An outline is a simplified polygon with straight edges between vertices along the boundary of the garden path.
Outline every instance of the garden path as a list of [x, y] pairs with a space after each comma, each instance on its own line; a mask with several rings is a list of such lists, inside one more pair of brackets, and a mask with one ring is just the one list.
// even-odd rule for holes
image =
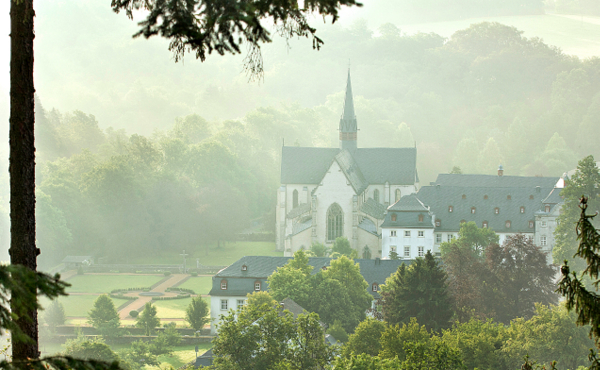
[[[144, 305], [152, 300], [152, 297], [139, 296], [136, 300], [119, 310], [119, 315], [121, 319], [125, 319], [129, 316], [129, 312], [133, 310], [138, 310], [145, 306]], [[158, 292], [165, 293], [166, 289], [173, 286], [177, 284], [183, 280], [188, 278], [190, 276], [186, 274], [172, 274], [170, 278], [160, 284], [150, 291], [153, 292]]]

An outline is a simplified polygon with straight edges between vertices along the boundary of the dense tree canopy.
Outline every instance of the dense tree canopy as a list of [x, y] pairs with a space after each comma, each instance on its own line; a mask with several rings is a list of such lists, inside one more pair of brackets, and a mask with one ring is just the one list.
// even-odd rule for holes
[[429, 250], [424, 258], [416, 258], [408, 267], [403, 263], [395, 273], [390, 276], [382, 287], [383, 307], [384, 320], [391, 325], [410, 322], [411, 318], [415, 318], [429, 329], [438, 331], [449, 326], [453, 313], [451, 301], [446, 280], [447, 276], [439, 264]]

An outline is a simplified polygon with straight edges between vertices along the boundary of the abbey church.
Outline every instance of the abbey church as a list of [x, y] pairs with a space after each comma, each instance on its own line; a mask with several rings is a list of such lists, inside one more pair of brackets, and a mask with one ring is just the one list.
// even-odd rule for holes
[[281, 169], [281, 185], [278, 190], [276, 212], [276, 241], [278, 250], [283, 250], [285, 256], [292, 256], [294, 252], [302, 248], [308, 249], [315, 242], [320, 242], [330, 247], [337, 237], [346, 237], [362, 259], [381, 257], [381, 227], [388, 207], [405, 195], [416, 193], [420, 187], [416, 166], [417, 148], [359, 148], [357, 120], [355, 116], [350, 74], [348, 74], [344, 105], [339, 125], [339, 148], [325, 148], [284, 146], [282, 150]]

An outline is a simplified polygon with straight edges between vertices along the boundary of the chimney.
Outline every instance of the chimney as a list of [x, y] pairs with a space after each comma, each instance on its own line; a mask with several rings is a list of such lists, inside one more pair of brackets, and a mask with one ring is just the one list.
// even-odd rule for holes
[[503, 176], [503, 166], [501, 165], [499, 165], [498, 170], [498, 176]]

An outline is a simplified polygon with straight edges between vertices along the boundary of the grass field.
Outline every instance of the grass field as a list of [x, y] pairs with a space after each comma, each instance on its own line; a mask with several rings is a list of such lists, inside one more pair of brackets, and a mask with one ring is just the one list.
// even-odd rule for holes
[[[61, 297], [57, 299], [61, 302], [65, 309], [65, 313], [67, 317], [72, 316], [78, 317], [82, 317], [87, 316], [88, 312], [92, 307], [94, 302], [98, 296], [92, 295], [69, 295], [71, 296]], [[117, 308], [128, 300], [122, 299], [116, 299], [112, 298], [116, 308]], [[47, 307], [50, 303], [50, 301], [42, 298], [41, 301], [42, 307]]]
[[67, 281], [73, 286], [67, 288], [67, 293], [108, 293], [115, 289], [123, 289], [133, 287], [149, 287], [156, 283], [165, 277], [162, 275], [98, 275], [87, 274], [83, 275], [77, 275]]
[[[159, 356], [160, 366], [151, 367], [146, 365], [145, 369], [156, 369], [156, 370], [168, 368], [170, 366], [177, 368], [194, 360], [196, 355], [195, 350], [195, 345], [186, 345], [175, 347], [172, 355], [163, 355]], [[64, 349], [62, 345], [54, 343], [42, 343], [40, 346], [40, 350], [44, 356], [52, 355], [60, 352]], [[198, 355], [200, 356], [212, 346], [211, 343], [203, 343], [198, 344], [199, 350]], [[126, 350], [131, 346], [127, 345], [111, 345], [112, 350], [114, 351]]]
[[186, 281], [182, 284], [178, 286], [178, 288], [191, 289], [197, 294], [203, 295], [208, 294], [212, 286], [212, 277], [206, 276], [200, 276], [198, 277], [191, 277]]
[[[154, 301], [153, 304], [157, 309], [157, 313], [158, 317], [162, 319], [169, 318], [185, 318], [185, 310], [189, 305], [192, 298], [185, 299], [170, 300], [158, 301]], [[207, 298], [203, 298], [204, 301], [210, 306], [210, 300]]]
[[[187, 267], [194, 267], [196, 264], [196, 259], [198, 259], [200, 264], [205, 265], [229, 265], [244, 256], [283, 256], [283, 252], [279, 252], [275, 250], [275, 243], [269, 242], [232, 242], [225, 244], [221, 243], [220, 249], [216, 245], [200, 246], [185, 251], [190, 255], [187, 258]], [[173, 252], [162, 254], [153, 254], [141, 255], [131, 263], [140, 264], [181, 264], [182, 260], [178, 252]]]

